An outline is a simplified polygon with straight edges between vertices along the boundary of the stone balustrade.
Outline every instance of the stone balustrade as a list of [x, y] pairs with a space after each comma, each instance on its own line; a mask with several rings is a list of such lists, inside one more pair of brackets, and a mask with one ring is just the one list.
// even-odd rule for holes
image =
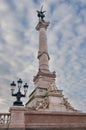
[[10, 113], [0, 113], [0, 125], [4, 125], [9, 124], [10, 120]]

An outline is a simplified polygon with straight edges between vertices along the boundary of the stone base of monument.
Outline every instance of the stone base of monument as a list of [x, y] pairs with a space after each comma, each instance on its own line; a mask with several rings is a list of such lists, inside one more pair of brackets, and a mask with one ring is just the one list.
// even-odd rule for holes
[[55, 112], [51, 111], [53, 112], [45, 111], [47, 112], [41, 111], [27, 111], [29, 112], [25, 112], [25, 126], [26, 130], [86, 130], [86, 113], [73, 113], [59, 112]]
[[11, 119], [8, 130], [86, 130], [86, 113], [76, 112], [60, 112], [50, 111], [38, 110], [34, 110], [27, 108], [26, 108], [23, 106], [14, 106], [10, 108], [11, 115]]

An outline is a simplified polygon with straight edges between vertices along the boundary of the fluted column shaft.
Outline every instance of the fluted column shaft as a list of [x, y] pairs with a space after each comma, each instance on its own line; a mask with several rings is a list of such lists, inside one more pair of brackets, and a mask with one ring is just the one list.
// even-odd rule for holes
[[48, 72], [47, 71], [49, 72], [49, 57], [47, 44], [47, 40], [46, 31], [47, 27], [49, 24], [49, 23], [44, 21], [40, 21], [37, 26], [36, 29], [37, 30], [39, 31], [39, 49], [38, 53], [39, 65], [39, 69], [44, 72]]
[[47, 39], [46, 32], [45, 28], [40, 28], [39, 33], [39, 51], [42, 52], [47, 52], [48, 54], [47, 43]]

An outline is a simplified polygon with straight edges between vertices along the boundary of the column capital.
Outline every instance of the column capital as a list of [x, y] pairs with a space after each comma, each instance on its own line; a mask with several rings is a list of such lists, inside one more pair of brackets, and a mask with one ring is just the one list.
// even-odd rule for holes
[[48, 25], [49, 27], [50, 22], [46, 22], [43, 20], [39, 20], [38, 25], [37, 23], [36, 30], [39, 31], [41, 29], [39, 28], [43, 28], [47, 29]]

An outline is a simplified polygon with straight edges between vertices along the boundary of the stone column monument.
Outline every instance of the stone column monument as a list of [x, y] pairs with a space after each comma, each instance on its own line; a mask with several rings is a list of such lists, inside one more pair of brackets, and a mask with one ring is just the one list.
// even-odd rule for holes
[[38, 13], [39, 20], [37, 25], [36, 28], [36, 29], [39, 33], [39, 47], [38, 54], [39, 66], [38, 70], [39, 70], [37, 74], [34, 78], [33, 80], [35, 85], [35, 87], [34, 91], [30, 94], [29, 99], [29, 100], [26, 104], [27, 107], [32, 108], [37, 110], [48, 111], [59, 111], [68, 112], [72, 112], [76, 111], [68, 102], [66, 98], [65, 99], [63, 93], [62, 95], [62, 90], [60, 90], [56, 87], [55, 82], [56, 75], [54, 70], [54, 72], [50, 72], [49, 67], [49, 59], [50, 59], [48, 51], [47, 41], [47, 37], [46, 32], [49, 25], [49, 22], [47, 22], [44, 20], [45, 14], [44, 16], [45, 11], [42, 11], [42, 8], [41, 11], [37, 11]]

